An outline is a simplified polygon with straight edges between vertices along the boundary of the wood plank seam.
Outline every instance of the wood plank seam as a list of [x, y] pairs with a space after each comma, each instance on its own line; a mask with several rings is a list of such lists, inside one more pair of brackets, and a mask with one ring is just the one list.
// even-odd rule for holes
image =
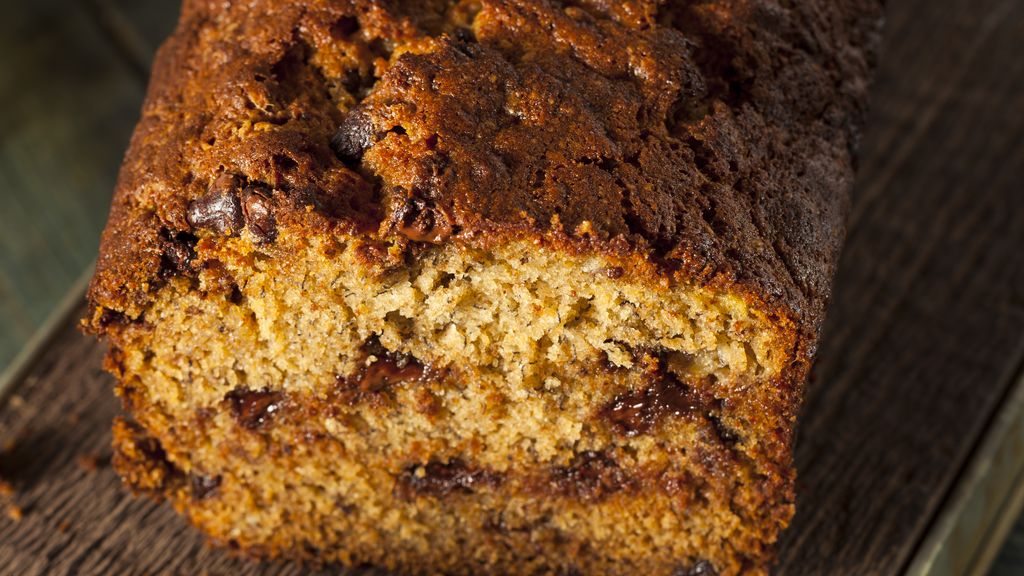
[[48, 348], [47, 344], [53, 340], [64, 326], [70, 313], [79, 307], [93, 272], [94, 264], [90, 264], [80, 276], [64, 298], [53, 310], [46, 320], [34, 333], [30, 339], [3, 371], [0, 375], [0, 410], [3, 409], [10, 395], [14, 393], [18, 383], [24, 380], [24, 377], [38, 359]]
[[[1003, 379], [1008, 383], [1002, 398], [996, 404], [1004, 408], [995, 411], [971, 450], [973, 457], [965, 462], [928, 524], [934, 529], [923, 534], [915, 548], [917, 552], [907, 560], [901, 572], [913, 576], [925, 576], [925, 569], [932, 568], [930, 555], [934, 555], [944, 538], [938, 531], [951, 528], [952, 519], [945, 523], [943, 518], [963, 513], [962, 507], [974, 492], [958, 493], [967, 481], [978, 481], [978, 468], [999, 446], [992, 444], [1001, 438], [993, 438], [993, 432], [999, 430], [1006, 418], [1020, 417], [1020, 397], [1024, 397], [1024, 336], [1015, 352], [1015, 365]], [[1018, 518], [1024, 500], [1024, 466], [1016, 474], [1016, 490], [1004, 499], [1007, 505], [1007, 517]], [[982, 549], [976, 552], [970, 563], [970, 573], [975, 575], [985, 573], [995, 558], [991, 551]], [[991, 536], [998, 539], [1005, 537], [1011, 526], [989, 526]]]

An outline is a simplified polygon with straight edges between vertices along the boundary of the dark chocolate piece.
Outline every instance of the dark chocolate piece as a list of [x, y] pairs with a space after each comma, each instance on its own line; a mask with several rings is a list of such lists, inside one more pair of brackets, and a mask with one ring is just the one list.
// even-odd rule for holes
[[276, 239], [277, 233], [276, 221], [273, 211], [273, 206], [270, 192], [261, 187], [253, 186], [244, 190], [242, 207], [247, 228], [256, 240], [261, 243], [271, 242]]
[[207, 194], [192, 201], [188, 206], [187, 221], [193, 228], [210, 230], [218, 234], [228, 236], [238, 235], [244, 223], [241, 205], [237, 191], [237, 179], [229, 175], [221, 175], [211, 185]]
[[257, 430], [266, 426], [281, 409], [285, 398], [283, 392], [267, 390], [254, 390], [243, 388], [237, 388], [226, 395], [225, 399], [229, 402], [232, 413], [237, 422], [244, 428], [250, 430]]
[[195, 236], [186, 232], [173, 233], [164, 229], [162, 233], [162, 241], [163, 252], [161, 256], [161, 276], [166, 277], [181, 275], [190, 275], [194, 273], [192, 262], [196, 256], [194, 247], [197, 240]]
[[366, 359], [375, 358], [370, 364], [364, 365], [350, 376], [338, 376], [337, 381], [340, 401], [350, 405], [356, 405], [365, 401], [378, 405], [386, 404], [390, 387], [399, 383], [423, 380], [430, 372], [426, 366], [411, 355], [388, 350], [381, 345], [376, 337], [373, 337], [362, 346]]
[[441, 209], [429, 205], [424, 199], [412, 198], [395, 214], [399, 224], [398, 231], [414, 242], [441, 243], [452, 235], [453, 229], [448, 217]]
[[399, 476], [394, 491], [399, 497], [407, 499], [420, 495], [439, 497], [444, 497], [454, 493], [471, 494], [483, 487], [496, 487], [502, 482], [502, 476], [497, 473], [481, 469], [472, 468], [459, 459], [453, 459], [447, 463], [433, 462], [423, 465], [415, 465], [408, 468]]
[[671, 374], [660, 374], [652, 384], [642, 390], [633, 390], [619, 394], [600, 411], [601, 416], [610, 422], [618, 432], [630, 436], [646, 433], [666, 416], [685, 416], [699, 412], [704, 408], [700, 398], [691, 387], [681, 382]]
[[331, 140], [331, 146], [338, 158], [347, 163], [358, 163], [362, 158], [364, 151], [372, 145], [374, 133], [372, 122], [369, 116], [359, 109], [354, 109], [345, 118], [334, 134]]

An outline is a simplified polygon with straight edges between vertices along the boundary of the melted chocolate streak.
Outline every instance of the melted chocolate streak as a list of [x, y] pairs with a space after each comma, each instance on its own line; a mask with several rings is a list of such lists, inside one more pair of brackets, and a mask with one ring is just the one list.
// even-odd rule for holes
[[635, 390], [621, 393], [599, 411], [600, 415], [611, 423], [618, 432], [630, 437], [649, 432], [662, 419], [669, 416], [681, 417], [699, 413], [705, 410], [706, 406], [702, 400], [691, 387], [681, 382], [672, 374], [660, 374], [656, 381], [643, 390]]
[[351, 405], [357, 404], [362, 401], [375, 398], [387, 392], [391, 386], [405, 382], [419, 382], [435, 376], [434, 372], [413, 356], [404, 353], [387, 350], [374, 337], [363, 346], [363, 352], [367, 358], [376, 358], [371, 364], [365, 366], [350, 376], [338, 376], [337, 381], [339, 399]]
[[225, 398], [229, 403], [233, 416], [242, 427], [249, 430], [257, 430], [266, 426], [275, 415], [280, 411], [285, 400], [284, 392], [266, 390], [253, 390], [242, 388], [238, 388], [227, 394]]
[[441, 498], [453, 493], [470, 494], [483, 487], [494, 487], [499, 485], [503, 479], [500, 474], [490, 471], [471, 467], [459, 459], [455, 459], [446, 463], [432, 462], [422, 466], [413, 466], [408, 468], [398, 477], [394, 490], [396, 496], [403, 499], [410, 499], [417, 495], [425, 495]]
[[[410, 355], [386, 350], [374, 338], [362, 348], [367, 358], [374, 357], [374, 361], [349, 377], [338, 376], [336, 393], [338, 400], [353, 405], [365, 400], [379, 401], [392, 385], [404, 382], [417, 382], [435, 376], [434, 372]], [[248, 430], [255, 431], [263, 429], [285, 409], [288, 402], [285, 392], [266, 389], [252, 389], [240, 387], [228, 393], [225, 399], [237, 424]]]

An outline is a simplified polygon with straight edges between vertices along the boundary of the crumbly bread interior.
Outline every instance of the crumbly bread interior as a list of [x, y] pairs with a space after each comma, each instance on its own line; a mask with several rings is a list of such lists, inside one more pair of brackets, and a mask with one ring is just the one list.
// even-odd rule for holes
[[199, 525], [215, 537], [270, 556], [305, 549], [311, 558], [380, 565], [406, 573], [440, 568], [453, 573], [572, 573], [731, 574], [760, 564], [791, 512], [786, 393], [778, 389], [793, 347], [791, 335], [741, 296], [711, 288], [645, 280], [645, 271], [614, 259], [519, 242], [478, 250], [435, 247], [403, 266], [387, 269], [366, 264], [369, 246], [354, 239], [282, 235], [272, 247], [260, 247], [246, 237], [197, 244], [198, 278], [171, 277], [140, 321], [112, 330], [112, 365], [121, 379], [121, 393], [139, 425], [123, 423], [115, 430], [120, 471], [136, 487], [164, 492]]

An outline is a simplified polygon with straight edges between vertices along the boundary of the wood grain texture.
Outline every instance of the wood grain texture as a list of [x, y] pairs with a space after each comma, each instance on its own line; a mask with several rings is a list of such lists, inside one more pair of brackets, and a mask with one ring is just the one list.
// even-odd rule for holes
[[[1015, 0], [945, 0], [943, 10], [924, 0], [891, 3], [871, 129], [865, 139], [851, 230], [800, 431], [797, 459], [800, 469], [798, 513], [782, 544], [779, 574], [892, 574], [902, 570], [945, 500], [1020, 367], [1024, 348], [1024, 61], [1018, 55], [1024, 40], [1024, 4]], [[210, 573], [215, 574], [303, 574], [298, 565], [251, 565], [204, 546], [202, 538], [166, 506], [127, 495], [108, 466], [110, 421], [118, 411], [109, 378], [100, 371], [101, 346], [78, 334], [70, 320], [44, 349], [0, 416], [0, 475], [13, 482], [14, 496], [0, 499], [0, 574]], [[45, 0], [27, 11], [62, 34], [62, 42], [116, 72], [91, 70], [90, 76], [115, 76], [113, 94], [125, 93], [92, 111], [58, 99], [48, 105], [72, 124], [65, 144], [58, 139], [38, 146], [88, 148], [90, 129], [102, 125], [127, 131], [136, 116], [140, 77], [132, 68], [147, 59], [163, 22], [177, 9], [166, 1], [93, 0], [61, 12], [64, 2]], [[101, 139], [81, 160], [113, 171], [124, 147], [114, 136]], [[17, 200], [28, 206], [18, 213], [22, 228], [0, 232], [0, 242], [33, 226], [34, 202], [47, 206], [53, 196]], [[42, 194], [46, 183], [66, 185], [48, 164], [23, 172], [40, 181], [25, 188]], [[8, 90], [25, 72], [0, 71], [0, 101], [31, 101]], [[0, 179], [7, 178], [25, 157], [0, 149]], [[27, 53], [55, 67], [54, 49], [41, 46]], [[1004, 574], [1022, 573], [1012, 553], [996, 565]], [[2, 514], [7, 503], [21, 507], [23, 518], [17, 522]], [[37, 248], [20, 257], [26, 262], [61, 250]], [[64, 242], [80, 243], [85, 234], [76, 228]], [[70, 120], [71, 111], [84, 111], [85, 120]], [[77, 248], [91, 258], [95, 243]], [[109, 185], [98, 208], [102, 222]], [[26, 302], [40, 295], [22, 287]], [[68, 216], [51, 216], [58, 226]], [[67, 82], [87, 82], [74, 75]]]
[[798, 443], [798, 513], [782, 547], [782, 573], [830, 573], [836, 566], [851, 574], [876, 573], [880, 567], [901, 570], [946, 496], [1013, 378], [1024, 342], [1024, 196], [1024, 62], [1017, 56], [1024, 36], [1024, 3], [994, 2], [950, 3], [949, 10], [932, 10], [926, 2], [891, 4], [871, 129], [863, 145], [863, 162], [849, 238], [836, 282], [836, 293], [820, 351], [813, 391], [804, 410]]
[[78, 3], [61, 0], [36, 0], [5, 11], [0, 24], [0, 187], [3, 203], [0, 218], [0, 366], [5, 365], [95, 256], [99, 231], [105, 219], [117, 167], [137, 115], [142, 96], [142, 84], [135, 79], [88, 14]]
[[1024, 522], [1019, 522], [1004, 545], [1003, 550], [993, 565], [990, 572], [990, 576], [1018, 576], [1024, 572]]
[[95, 257], [100, 231], [105, 221], [118, 166], [141, 105], [149, 64], [157, 45], [171, 30], [178, 11], [178, 0], [42, 0], [20, 3], [0, 20], [0, 163], [0, 249], [0, 368], [6, 365]]

